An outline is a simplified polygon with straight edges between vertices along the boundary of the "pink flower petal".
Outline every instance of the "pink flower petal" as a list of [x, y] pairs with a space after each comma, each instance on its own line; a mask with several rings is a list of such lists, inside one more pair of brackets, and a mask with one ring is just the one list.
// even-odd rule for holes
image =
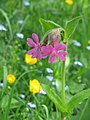
[[59, 55], [58, 53], [58, 58], [59, 56], [60, 60], [65, 61], [66, 59], [67, 58], [63, 55]]
[[49, 63], [52, 62], [56, 62], [57, 61], [56, 58], [56, 54], [51, 54], [48, 61]]
[[56, 51], [60, 50], [64, 50], [66, 47], [66, 45], [64, 44], [59, 44], [55, 47]]
[[33, 52], [32, 58], [36, 58], [37, 56], [37, 51]]
[[37, 34], [33, 33], [32, 36], [35, 42], [38, 43], [39, 43], [39, 40]]
[[35, 45], [35, 44], [31, 38], [27, 38], [27, 43], [30, 47], [34, 47]]
[[53, 48], [52, 46], [43, 46], [41, 49], [42, 52], [45, 53], [50, 54], [52, 52]]
[[67, 55], [69, 53], [66, 51], [57, 53], [59, 55]]
[[38, 51], [38, 59], [39, 61], [43, 58], [42, 57], [41, 51]]
[[62, 52], [57, 53], [57, 54], [60, 59], [60, 60], [65, 61], [66, 59], [66, 55], [69, 53], [66, 51]]
[[48, 55], [52, 53], [53, 47], [51, 46], [44, 46], [41, 48], [42, 54], [43, 52], [42, 57], [45, 58], [48, 56]]
[[28, 54], [32, 54], [36, 52], [36, 49], [34, 48], [32, 49], [27, 52]]

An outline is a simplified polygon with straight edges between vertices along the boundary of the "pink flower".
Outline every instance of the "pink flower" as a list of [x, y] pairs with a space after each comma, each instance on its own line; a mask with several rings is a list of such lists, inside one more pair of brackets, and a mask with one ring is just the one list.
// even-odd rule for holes
[[38, 57], [38, 60], [41, 60], [42, 58], [41, 50], [39, 40], [37, 34], [33, 33], [32, 36], [34, 40], [34, 42], [31, 38], [27, 38], [27, 43], [30, 47], [34, 47], [32, 49], [28, 51], [28, 54], [32, 54], [33, 59], [34, 58]]
[[32, 57], [35, 58], [37, 57], [39, 61], [40, 60], [43, 58], [46, 58], [49, 54], [50, 56], [48, 61], [49, 63], [51, 62], [55, 62], [58, 60], [56, 59], [57, 57], [58, 56], [60, 60], [65, 61], [66, 59], [66, 55], [69, 54], [65, 51], [63, 50], [67, 47], [66, 46], [65, 44], [60, 44], [58, 40], [60, 39], [58, 38], [54, 38], [54, 40], [49, 44], [46, 43], [46, 46], [44, 43], [40, 45], [38, 37], [35, 33], [32, 34], [33, 40], [31, 38], [27, 38], [27, 44], [31, 47], [33, 48], [27, 52], [29, 53], [27, 54], [32, 54]]
[[52, 62], [56, 62], [57, 61], [56, 56], [58, 56], [60, 60], [65, 61], [66, 59], [66, 55], [69, 54], [65, 51], [61, 51], [63, 50], [67, 47], [66, 46], [65, 44], [58, 44], [54, 47], [50, 45], [51, 46], [47, 45], [49, 46], [43, 46], [42, 49], [43, 56], [41, 57], [46, 58], [49, 54], [50, 56], [48, 61], [49, 63]]

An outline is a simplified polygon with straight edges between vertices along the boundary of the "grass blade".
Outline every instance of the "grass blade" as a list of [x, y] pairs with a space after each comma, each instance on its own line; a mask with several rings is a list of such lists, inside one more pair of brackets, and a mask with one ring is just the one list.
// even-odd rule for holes
[[84, 90], [80, 92], [73, 96], [69, 102], [67, 104], [67, 110], [70, 114], [72, 112], [73, 108], [77, 106], [79, 104], [85, 99], [89, 98], [90, 96], [90, 89], [85, 89], [87, 90]]
[[0, 8], [0, 12], [2, 13], [6, 20], [9, 28], [10, 34], [10, 40], [14, 39], [13, 38], [13, 35], [11, 25], [8, 17], [6, 13], [3, 9]]

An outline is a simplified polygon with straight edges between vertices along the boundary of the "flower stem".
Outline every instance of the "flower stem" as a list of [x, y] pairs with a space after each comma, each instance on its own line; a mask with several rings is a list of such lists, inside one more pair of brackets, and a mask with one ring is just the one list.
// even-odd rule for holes
[[[63, 61], [62, 66], [61, 73], [62, 77], [61, 75], [62, 88], [62, 102], [65, 108], [65, 61]], [[63, 112], [61, 112], [61, 120], [66, 120], [66, 118]], [[68, 39], [65, 43], [66, 47], [66, 51], [67, 51], [67, 47]]]
[[[62, 71], [61, 72], [62, 76], [61, 81], [62, 79], [61, 83], [62, 81], [62, 102], [64, 106], [65, 104], [65, 60], [62, 64]], [[66, 120], [66, 119], [63, 112], [61, 112], [61, 120]]]
[[62, 84], [62, 102], [65, 103], [65, 60], [62, 64], [62, 82], [61, 80]]
[[65, 118], [64, 113], [61, 113], [61, 120], [66, 120], [66, 116]]

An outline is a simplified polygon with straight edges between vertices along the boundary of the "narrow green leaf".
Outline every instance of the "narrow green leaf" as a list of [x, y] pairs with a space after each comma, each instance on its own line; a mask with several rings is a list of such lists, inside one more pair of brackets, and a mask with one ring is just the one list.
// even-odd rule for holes
[[2, 109], [7, 108], [9, 97], [10, 96], [7, 95], [3, 96], [3, 97], [0, 103], [0, 108], [4, 108]]
[[72, 112], [73, 108], [79, 104], [85, 99], [90, 97], [90, 89], [85, 89], [87, 90], [84, 90], [80, 92], [73, 96], [69, 102], [67, 104], [67, 110], [70, 114]]
[[37, 117], [41, 120], [44, 120], [39, 116]]
[[78, 23], [81, 18], [81, 16], [77, 16], [79, 17], [75, 17], [75, 18], [71, 20], [66, 23], [65, 32], [65, 36], [64, 40], [66, 40], [72, 35], [75, 30]]
[[24, 28], [24, 27], [30, 16], [31, 15], [27, 15], [19, 31], [20, 34]]
[[41, 105], [44, 107], [46, 114], [46, 120], [49, 120], [49, 114], [48, 107], [45, 105]]
[[60, 97], [48, 86], [44, 84], [42, 86], [44, 91], [48, 94], [47, 95], [50, 99], [57, 107], [60, 111], [65, 112], [66, 110], [65, 111], [65, 106], [63, 105]]
[[[83, 120], [83, 116], [86, 120], [85, 113], [87, 109], [88, 111], [89, 100], [90, 99], [88, 99], [85, 104], [83, 110], [82, 110], [80, 115], [79, 120]], [[86, 116], [89, 116], [87, 114], [86, 112]], [[90, 108], [89, 107], [89, 109], [90, 109]], [[87, 118], [88, 120], [88, 117]]]
[[45, 20], [41, 18], [39, 20], [41, 24], [43, 33], [45, 33], [49, 30], [57, 28], [62, 28], [62, 27], [54, 22], [49, 20]]
[[7, 83], [7, 78], [6, 80], [7, 74], [7, 67], [5, 66], [3, 66], [3, 83], [4, 87], [3, 85], [2, 95], [3, 95], [6, 89]]
[[13, 34], [11, 26], [10, 21], [6, 13], [3, 9], [0, 8], [0, 12], [2, 13], [6, 20], [10, 33], [10, 40], [14, 39], [13, 38]]

